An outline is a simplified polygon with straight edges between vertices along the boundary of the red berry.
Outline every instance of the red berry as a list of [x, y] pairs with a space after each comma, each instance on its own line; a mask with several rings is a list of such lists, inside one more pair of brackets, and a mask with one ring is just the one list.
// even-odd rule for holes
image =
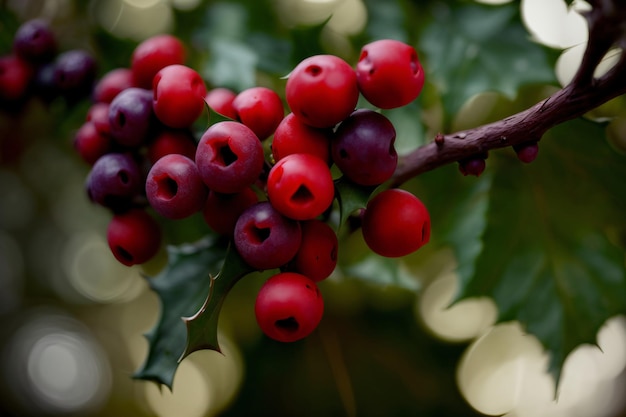
[[223, 121], [210, 126], [205, 132], [200, 140], [196, 151], [195, 160], [201, 177], [207, 186], [212, 190], [223, 193], [234, 193], [240, 191], [254, 183], [262, 172], [264, 163], [264, 153], [262, 144], [250, 128], [238, 122], [232, 121]]
[[431, 226], [429, 214], [424, 204], [416, 196], [405, 190], [397, 189], [389, 189], [379, 193], [368, 202], [363, 216], [362, 231], [365, 242], [372, 251], [382, 256], [389, 257], [399, 257], [407, 255], [415, 251], [428, 242], [430, 238]]
[[205, 97], [205, 101], [208, 106], [216, 112], [235, 121], [237, 118], [237, 113], [233, 106], [233, 102], [237, 94], [228, 88], [218, 87], [219, 88], [214, 88], [208, 91]]
[[386, 39], [373, 42], [363, 46], [356, 69], [359, 90], [370, 103], [380, 108], [389, 109], [403, 106], [409, 103], [419, 96], [424, 84], [424, 72], [415, 49], [411, 46], [403, 42], [390, 39]]
[[96, 102], [89, 107], [86, 117], [86, 121], [92, 122], [99, 133], [106, 135], [110, 135], [111, 131], [110, 123], [109, 118], [109, 112], [110, 104], [103, 102]]
[[30, 82], [34, 74], [34, 71], [30, 64], [15, 55], [5, 55], [0, 58], [0, 102], [5, 101], [10, 102], [19, 100], [25, 97]]
[[255, 314], [259, 327], [268, 337], [281, 342], [294, 342], [307, 336], [316, 329], [323, 316], [324, 304], [320, 291], [312, 280], [300, 274], [289, 272], [284, 272], [270, 277], [261, 288], [257, 296], [255, 304]]
[[32, 19], [23, 23], [16, 31], [13, 42], [13, 50], [16, 55], [27, 61], [37, 65], [51, 61], [57, 53], [57, 42], [56, 37], [49, 24], [45, 19]]
[[194, 161], [187, 157], [179, 154], [169, 154], [159, 159], [151, 168], [147, 176], [146, 185], [146, 195], [149, 202], [156, 212], [167, 218], [174, 219], [180, 219], [188, 217], [201, 210], [205, 203], [208, 191], [200, 177]]
[[101, 157], [112, 150], [112, 142], [109, 136], [99, 131], [93, 122], [87, 121], [76, 131], [74, 138], [73, 145], [78, 154], [87, 164], [92, 165]]
[[300, 120], [309, 125], [321, 128], [332, 127], [350, 115], [357, 105], [359, 93], [355, 71], [349, 64], [339, 57], [332, 55], [316, 55], [305, 59], [298, 64], [290, 74], [286, 86], [286, 100], [291, 110]]
[[184, 155], [193, 160], [195, 158], [196, 144], [194, 137], [191, 131], [187, 129], [168, 129], [166, 128], [159, 131], [152, 140], [148, 143], [147, 152], [147, 156], [150, 163], [153, 164], [165, 155], [174, 154]]
[[274, 132], [271, 148], [273, 157], [276, 162], [289, 154], [304, 153], [315, 155], [330, 165], [331, 161], [330, 154], [330, 143], [332, 136], [332, 129], [328, 128], [315, 128], [301, 122], [292, 112], [283, 118], [283, 119]]
[[275, 91], [265, 87], [253, 87], [242, 91], [236, 97], [232, 103], [233, 107], [237, 114], [237, 119], [251, 129], [257, 136], [260, 140], [264, 140], [274, 133], [275, 129], [282, 120], [284, 115], [284, 109], [282, 101], [280, 97]]
[[258, 197], [252, 188], [248, 187], [239, 192], [229, 194], [219, 193], [211, 190], [204, 206], [203, 211], [203, 217], [208, 226], [217, 233], [224, 236], [232, 236], [235, 228], [236, 223], [241, 214], [249, 207], [258, 202]]
[[[116, 68], [106, 73], [103, 77], [99, 79], [94, 87], [94, 90], [92, 95], [94, 102], [100, 102], [109, 103], [121, 92], [126, 89], [134, 86], [133, 75], [131, 70], [127, 68]], [[150, 84], [147, 88], [151, 88]]]
[[134, 80], [134, 85], [139, 87], [148, 89], [152, 88], [153, 78], [157, 72], [168, 65], [179, 64], [184, 64], [186, 53], [183, 43], [177, 37], [167, 34], [156, 35], [141, 42], [134, 50], [131, 57], [131, 68]]
[[338, 248], [338, 239], [336, 234], [332, 228], [326, 223], [317, 219], [313, 219], [301, 222], [302, 238], [302, 242], [296, 255], [290, 264], [290, 270], [300, 273], [317, 282], [327, 278], [334, 270], [337, 264]]
[[132, 209], [126, 212], [114, 215], [107, 228], [107, 239], [110, 249], [117, 260], [121, 263], [128, 266], [144, 263], [152, 258], [158, 252], [161, 242], [161, 230], [158, 223], [145, 211], [141, 209]]
[[298, 220], [312, 219], [322, 214], [331, 205], [334, 198], [334, 185], [331, 172], [327, 164], [316, 156], [309, 154], [291, 154], [281, 159], [270, 170], [267, 181], [267, 192], [269, 200], [276, 209], [287, 217]]
[[206, 86], [200, 74], [191, 68], [183, 65], [171, 65], [162, 69], [154, 76], [152, 88], [153, 92], [153, 108], [158, 119], [167, 126], [175, 128], [183, 128], [191, 126], [199, 117], [205, 109]]

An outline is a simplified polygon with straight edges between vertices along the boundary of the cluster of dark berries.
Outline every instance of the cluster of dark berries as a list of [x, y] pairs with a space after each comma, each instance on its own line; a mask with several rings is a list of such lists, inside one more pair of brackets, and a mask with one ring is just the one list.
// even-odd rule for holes
[[[118, 68], [104, 75], [95, 85], [93, 105], [74, 139], [76, 150], [92, 166], [85, 185], [90, 199], [113, 212], [106, 236], [112, 253], [124, 265], [142, 264], [156, 255], [162, 240], [159, 222], [153, 215], [176, 221], [201, 212], [206, 224], [216, 233], [228, 238], [243, 260], [256, 270], [280, 269], [263, 285], [256, 302], [256, 317], [263, 332], [279, 341], [293, 341], [303, 338], [315, 328], [323, 315], [323, 301], [316, 283], [330, 276], [337, 264], [338, 237], [326, 220], [336, 198], [335, 181], [331, 168], [334, 164], [342, 177], [358, 186], [375, 187], [390, 179], [397, 166], [394, 126], [382, 113], [367, 109], [356, 109], [360, 94], [378, 108], [389, 109], [406, 105], [420, 94], [425, 77], [414, 47], [395, 40], [382, 40], [365, 45], [355, 69], [336, 55], [314, 55], [300, 62], [289, 75], [285, 95], [288, 113], [280, 95], [267, 87], [253, 87], [237, 93], [224, 88], [209, 89], [197, 71], [185, 65], [185, 47], [177, 37], [162, 34], [146, 40], [135, 47], [129, 68]], [[431, 219], [422, 201], [405, 190], [389, 189], [376, 194], [362, 211], [362, 233], [371, 250], [383, 256], [396, 257], [408, 255], [429, 241]], [[206, 111], [206, 105], [225, 118], [211, 125], [196, 139], [191, 126]]]
[[82, 49], [60, 50], [56, 36], [47, 21], [40, 19], [34, 19], [25, 22], [19, 27], [14, 36], [12, 51], [0, 57], [0, 108], [6, 111], [12, 111], [19, 110], [25, 102], [34, 97], [40, 98], [47, 103], [59, 97], [63, 97], [69, 104], [74, 104], [88, 96], [91, 92], [97, 75], [97, 62], [93, 55], [88, 51]]

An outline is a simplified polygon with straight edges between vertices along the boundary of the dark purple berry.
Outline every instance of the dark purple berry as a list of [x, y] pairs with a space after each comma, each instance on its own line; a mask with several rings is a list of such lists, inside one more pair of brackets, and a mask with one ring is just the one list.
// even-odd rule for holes
[[54, 58], [57, 52], [57, 43], [56, 38], [48, 23], [42, 19], [32, 19], [22, 24], [15, 33], [13, 44], [14, 53], [27, 61], [38, 64], [42, 63], [49, 62]]
[[243, 212], [236, 223], [233, 240], [240, 255], [251, 267], [261, 270], [277, 268], [288, 263], [296, 254], [301, 244], [301, 229], [299, 223], [284, 216], [274, 209], [268, 201], [262, 201], [251, 206]]
[[109, 116], [110, 131], [111, 135], [115, 141], [124, 146], [133, 147], [139, 146], [145, 142], [151, 129], [156, 121], [152, 109], [152, 94], [149, 90], [138, 88], [127, 88], [116, 96], [109, 105]]
[[339, 125], [331, 145], [332, 157], [337, 166], [347, 178], [360, 185], [379, 185], [391, 177], [397, 165], [398, 156], [394, 146], [396, 134], [393, 124], [383, 115], [370, 109], [360, 109], [355, 111]]
[[486, 157], [481, 155], [478, 156], [470, 157], [459, 161], [459, 169], [461, 173], [465, 176], [469, 175], [478, 177], [484, 172], [486, 165]]
[[187, 157], [179, 154], [170, 154], [162, 157], [154, 164], [147, 175], [146, 186], [146, 194], [148, 201], [155, 211], [164, 217], [172, 219], [182, 219], [200, 211], [204, 206], [208, 194], [208, 190], [199, 175], [194, 161]]
[[144, 180], [138, 165], [132, 155], [125, 153], [109, 153], [100, 157], [94, 164], [87, 177], [86, 183], [87, 193], [90, 199], [94, 202], [115, 211], [122, 211], [128, 209], [132, 204], [133, 200], [144, 191]]
[[538, 141], [532, 141], [512, 146], [517, 155], [518, 159], [524, 163], [529, 163], [535, 160], [538, 154], [539, 149], [538, 148]]
[[60, 93], [67, 99], [71, 101], [77, 100], [86, 97], [90, 95], [97, 75], [97, 64], [95, 59], [88, 51], [76, 49], [74, 50], [69, 50], [58, 55], [55, 61], [55, 83]]

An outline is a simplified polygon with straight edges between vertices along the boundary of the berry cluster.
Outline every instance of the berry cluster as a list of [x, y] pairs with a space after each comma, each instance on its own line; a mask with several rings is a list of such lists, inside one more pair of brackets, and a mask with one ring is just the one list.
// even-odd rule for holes
[[64, 98], [70, 105], [85, 98], [91, 93], [97, 74], [97, 62], [90, 52], [82, 49], [59, 50], [57, 37], [46, 20], [40, 19], [34, 19], [25, 22], [18, 28], [14, 36], [12, 51], [0, 57], [0, 108], [6, 111], [12, 111], [19, 110], [30, 98], [37, 97], [47, 103], [59, 97]]
[[[288, 114], [280, 94], [266, 87], [253, 87], [237, 93], [224, 88], [208, 89], [198, 72], [185, 65], [185, 47], [178, 38], [161, 34], [136, 45], [129, 68], [117, 68], [102, 76], [95, 85], [92, 105], [73, 142], [78, 153], [91, 167], [85, 186], [90, 200], [111, 210], [113, 216], [107, 230], [108, 245], [117, 259], [125, 265], [142, 264], [156, 255], [162, 241], [159, 219], [149, 212], [149, 208], [164, 220], [182, 219], [200, 212], [207, 225], [216, 233], [229, 239], [243, 260], [255, 270], [281, 270], [262, 286], [254, 308], [260, 328], [270, 337], [280, 341], [296, 341], [308, 335], [321, 320], [324, 305], [317, 283], [331, 275], [337, 265], [338, 236], [328, 221], [336, 196], [335, 177], [340, 176], [358, 186], [373, 188], [389, 180], [396, 168], [398, 157], [394, 145], [396, 134], [393, 124], [380, 112], [356, 108], [360, 94], [374, 106], [387, 110], [405, 105], [420, 95], [425, 76], [413, 47], [395, 40], [382, 40], [365, 45], [355, 69], [336, 55], [314, 55], [300, 62], [288, 77], [285, 94]], [[426, 208], [414, 194], [398, 189], [389, 189], [376, 194], [362, 211], [361, 219], [363, 238], [372, 251], [389, 258], [408, 255], [429, 241], [430, 221]], [[192, 126], [208, 106], [225, 118], [211, 125], [196, 138]], [[332, 173], [333, 164], [340, 174]]]

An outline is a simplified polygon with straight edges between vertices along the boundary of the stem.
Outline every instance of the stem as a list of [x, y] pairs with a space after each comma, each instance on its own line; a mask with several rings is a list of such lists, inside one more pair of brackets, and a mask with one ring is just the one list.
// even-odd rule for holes
[[598, 0], [593, 2], [594, 8], [586, 16], [589, 26], [589, 39], [582, 62], [572, 82], [546, 99], [523, 111], [501, 120], [474, 128], [444, 135], [438, 134], [436, 140], [419, 148], [401, 157], [390, 184], [393, 188], [420, 174], [444, 165], [487, 152], [492, 149], [502, 148], [540, 139], [551, 128], [564, 122], [581, 116], [611, 99], [626, 93], [626, 54], [622, 49], [622, 54], [617, 64], [600, 78], [593, 78], [594, 71], [607, 51], [616, 44], [620, 47], [624, 46], [626, 26], [626, 8], [616, 5], [620, 0]]

